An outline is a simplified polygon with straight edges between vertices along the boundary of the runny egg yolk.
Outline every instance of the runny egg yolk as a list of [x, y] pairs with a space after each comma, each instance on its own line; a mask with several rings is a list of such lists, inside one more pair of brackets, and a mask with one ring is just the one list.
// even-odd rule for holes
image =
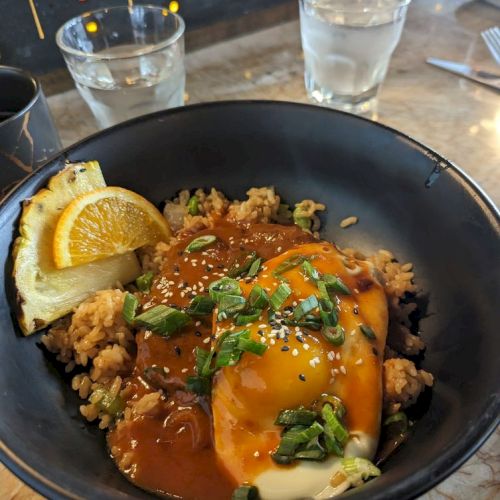
[[[281, 428], [273, 424], [281, 410], [309, 406], [324, 393], [336, 395], [342, 399], [347, 410], [346, 424], [351, 435], [368, 435], [376, 445], [378, 439], [382, 401], [382, 364], [388, 321], [387, 301], [382, 287], [372, 274], [372, 267], [368, 262], [349, 259], [329, 243], [311, 243], [294, 248], [277, 257], [266, 262], [254, 283], [240, 283], [246, 297], [257, 282], [272, 295], [281, 281], [272, 273], [279, 264], [293, 256], [300, 255], [307, 257], [321, 274], [329, 273], [341, 278], [351, 291], [351, 295], [338, 295], [339, 321], [345, 331], [345, 340], [342, 346], [334, 346], [325, 339], [320, 332], [292, 326], [286, 328], [269, 325], [267, 311], [253, 324], [235, 329], [249, 328], [252, 339], [266, 344], [268, 348], [262, 357], [245, 352], [236, 366], [224, 368], [216, 374], [212, 394], [215, 446], [218, 458], [237, 484], [254, 483], [259, 474], [272, 469], [290, 469], [276, 464], [270, 456], [279, 444]], [[293, 307], [311, 295], [319, 296], [315, 281], [307, 278], [300, 265], [283, 273], [293, 293], [280, 308]], [[376, 340], [369, 340], [360, 330], [360, 325], [368, 325], [376, 334]], [[216, 335], [232, 325], [226, 322], [213, 327]]]

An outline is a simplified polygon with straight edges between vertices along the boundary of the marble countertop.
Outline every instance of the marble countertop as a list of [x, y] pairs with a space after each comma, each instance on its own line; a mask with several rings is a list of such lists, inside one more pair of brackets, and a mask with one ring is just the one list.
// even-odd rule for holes
[[[373, 119], [402, 131], [436, 150], [459, 166], [477, 181], [495, 203], [500, 204], [500, 94], [482, 86], [426, 65], [425, 58], [432, 56], [463, 62], [499, 72], [480, 37], [480, 31], [494, 25], [500, 25], [500, 10], [483, 1], [445, 0], [414, 0], [410, 6], [406, 25], [379, 97], [378, 111]], [[186, 58], [187, 78], [186, 103], [232, 99], [268, 99], [307, 102], [303, 81], [303, 59], [298, 22], [294, 21], [189, 53]], [[500, 497], [500, 432], [498, 428], [481, 449], [454, 474], [423, 496], [419, 500], [492, 500]], [[67, 146], [97, 130], [93, 117], [75, 89], [49, 97], [48, 101], [61, 135], [62, 145]], [[40, 497], [0, 465], [0, 499], [34, 499]]]

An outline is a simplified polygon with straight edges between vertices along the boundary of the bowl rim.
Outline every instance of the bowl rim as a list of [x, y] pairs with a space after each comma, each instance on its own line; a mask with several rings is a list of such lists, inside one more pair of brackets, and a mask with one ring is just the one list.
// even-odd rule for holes
[[[11, 198], [26, 184], [36, 177], [41, 177], [45, 169], [57, 161], [66, 160], [73, 150], [92, 142], [96, 137], [103, 138], [119, 130], [134, 126], [135, 124], [152, 120], [161, 120], [168, 116], [207, 108], [239, 106], [249, 107], [257, 105], [275, 107], [313, 109], [318, 113], [329, 113], [344, 116], [384, 130], [404, 140], [436, 163], [437, 173], [443, 170], [449, 170], [455, 174], [454, 178], [474, 197], [475, 202], [482, 205], [481, 210], [492, 226], [496, 225], [497, 233], [500, 237], [500, 210], [479, 184], [454, 163], [413, 137], [394, 128], [367, 118], [341, 111], [308, 104], [286, 101], [244, 99], [204, 102], [142, 115], [97, 132], [78, 141], [55, 154], [11, 189], [0, 202], [0, 220], [5, 206], [9, 204]], [[429, 490], [449, 476], [467, 461], [484, 443], [500, 424], [500, 396], [498, 392], [491, 397], [478, 420], [463, 434], [461, 439], [453, 443], [436, 459], [392, 489], [390, 498], [415, 498]], [[83, 498], [39, 473], [8, 448], [0, 435], [0, 461], [20, 479], [34, 489], [50, 498], [65, 499], [79, 499]]]

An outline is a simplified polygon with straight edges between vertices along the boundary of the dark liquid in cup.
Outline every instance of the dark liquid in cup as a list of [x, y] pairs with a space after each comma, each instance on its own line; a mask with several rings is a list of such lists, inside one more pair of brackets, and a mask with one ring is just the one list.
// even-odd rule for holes
[[9, 111], [0, 111], [0, 122], [4, 121], [16, 114], [15, 112]]

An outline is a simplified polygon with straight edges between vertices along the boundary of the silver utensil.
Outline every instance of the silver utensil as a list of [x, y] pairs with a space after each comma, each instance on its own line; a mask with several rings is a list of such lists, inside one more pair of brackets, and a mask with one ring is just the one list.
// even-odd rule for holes
[[500, 64], [500, 29], [497, 25], [481, 32], [481, 35], [491, 54], [499, 66]]
[[495, 74], [490, 72], [474, 69], [467, 65], [451, 61], [429, 57], [426, 61], [427, 63], [452, 73], [462, 76], [478, 83], [480, 83], [496, 90], [496, 91], [500, 91], [500, 74]]

